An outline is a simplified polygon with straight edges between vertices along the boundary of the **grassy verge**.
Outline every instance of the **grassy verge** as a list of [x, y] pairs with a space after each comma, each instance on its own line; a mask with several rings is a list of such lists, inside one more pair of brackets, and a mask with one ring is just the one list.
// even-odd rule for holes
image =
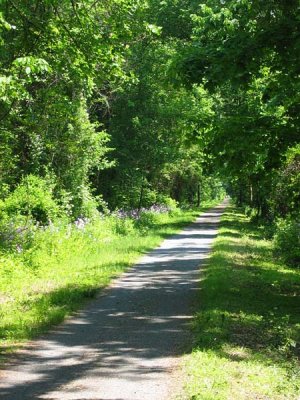
[[[45, 331], [51, 326], [60, 322], [67, 316], [82, 306], [85, 301], [93, 297], [115, 277], [120, 274], [137, 260], [139, 256], [157, 245], [165, 237], [176, 232], [188, 223], [195, 219], [200, 210], [192, 210], [178, 211], [155, 215], [145, 216], [136, 227], [130, 219], [120, 220], [113, 218], [108, 218], [89, 224], [83, 229], [79, 229], [74, 226], [50, 227], [35, 233], [34, 238], [28, 248], [19, 253], [0, 251], [0, 349], [2, 356], [13, 350], [23, 342], [28, 340]], [[214, 205], [210, 202], [206, 207]]]
[[300, 269], [292, 269], [274, 259], [271, 242], [263, 239], [263, 229], [250, 224], [246, 217], [230, 208], [222, 220], [219, 236], [214, 245], [212, 255], [202, 275], [199, 310], [194, 321], [195, 339], [193, 351], [186, 356], [185, 365], [186, 382], [185, 387], [185, 394], [180, 397], [192, 400], [243, 400], [250, 399], [271, 400], [292, 399], [300, 399], [299, 337], [300, 325]]

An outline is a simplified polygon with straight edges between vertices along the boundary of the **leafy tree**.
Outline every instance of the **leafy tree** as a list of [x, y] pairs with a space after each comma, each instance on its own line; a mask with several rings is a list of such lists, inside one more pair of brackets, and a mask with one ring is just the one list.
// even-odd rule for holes
[[29, 175], [52, 180], [55, 184], [53, 190], [56, 199], [73, 217], [91, 213], [96, 201], [102, 194], [112, 207], [139, 207], [161, 201], [172, 195], [183, 201], [200, 202], [200, 183], [204, 181], [203, 162], [203, 150], [212, 129], [213, 102], [204, 88], [194, 86], [191, 91], [175, 84], [171, 75], [172, 61], [187, 45], [194, 23], [189, 14], [197, 12], [198, 3], [181, 0], [160, 2], [155, 0], [105, 0], [101, 2], [90, 0], [42, 0], [35, 3], [28, 0], [2, 0], [0, 6], [1, 53], [0, 58], [0, 156], [0, 198], [6, 198]]
[[112, 0], [102, 2], [86, 1], [42, 1], [35, 3], [29, 1], [7, 0], [1, 2], [1, 15], [2, 49], [0, 59], [0, 90], [1, 112], [0, 119], [1, 150], [2, 155], [0, 169], [5, 171], [9, 166], [9, 173], [4, 173], [1, 180], [2, 196], [20, 181], [23, 175], [30, 173], [44, 175], [50, 172], [55, 174], [57, 180], [56, 193], [70, 192], [76, 214], [80, 213], [81, 191], [88, 189], [88, 175], [92, 168], [103, 169], [106, 165], [105, 159], [108, 137], [100, 126], [92, 123], [89, 113], [89, 104], [92, 97], [102, 98], [101, 90], [108, 85], [116, 87], [130, 78], [130, 71], [125, 71], [125, 56], [128, 52], [128, 46], [124, 45], [139, 27], [135, 18], [139, 12], [135, 1], [127, 2]]
[[265, 215], [268, 211], [272, 195], [274, 179], [283, 162], [285, 151], [299, 141], [299, 87], [297, 58], [299, 58], [299, 10], [297, 1], [286, 2], [278, 1], [264, 2], [260, 1], [222, 2], [213, 0], [201, 5], [192, 17], [194, 24], [193, 33], [190, 42], [176, 60], [177, 70], [182, 81], [189, 85], [196, 83], [202, 85], [209, 90], [214, 101], [215, 116], [211, 139], [208, 149], [231, 187], [232, 191], [239, 200], [257, 208], [258, 212]]

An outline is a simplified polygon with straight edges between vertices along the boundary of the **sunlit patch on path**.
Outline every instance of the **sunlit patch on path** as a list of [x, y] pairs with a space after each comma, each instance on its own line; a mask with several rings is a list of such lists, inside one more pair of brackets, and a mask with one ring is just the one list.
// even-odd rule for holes
[[217, 234], [217, 224], [226, 204], [224, 204], [204, 214], [193, 224], [178, 234], [164, 241], [161, 246], [142, 258], [138, 264], [114, 283], [105, 294], [89, 305], [85, 310], [27, 348], [0, 373], [0, 398], [10, 400], [42, 399], [101, 400], [162, 400], [171, 398], [170, 390], [176, 385], [176, 374], [173, 373], [177, 366], [179, 357], [189, 348], [190, 334], [187, 325], [193, 315], [193, 302], [198, 289], [199, 265], [208, 256], [212, 242]]

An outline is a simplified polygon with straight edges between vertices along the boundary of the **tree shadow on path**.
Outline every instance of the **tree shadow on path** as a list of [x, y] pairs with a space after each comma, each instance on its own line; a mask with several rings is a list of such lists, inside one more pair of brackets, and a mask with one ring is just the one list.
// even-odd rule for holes
[[[216, 237], [218, 220], [224, 209], [220, 207], [208, 213], [209, 217], [202, 216], [193, 224], [180, 233], [164, 241], [162, 245], [148, 254], [128, 272], [115, 282], [98, 298], [89, 304], [84, 311], [78, 313], [55, 330], [21, 351], [7, 366], [5, 370], [1, 371], [0, 392], [1, 399], [75, 399], [129, 399], [124, 386], [128, 386], [128, 390], [137, 390], [129, 386], [137, 387], [158, 380], [168, 375], [174, 366], [172, 361], [189, 349], [191, 338], [191, 334], [187, 326], [193, 316], [195, 295], [198, 290], [199, 274], [199, 265], [208, 255], [212, 241]], [[107, 391], [113, 380], [121, 386], [115, 390], [120, 394], [116, 397], [109, 396]]]

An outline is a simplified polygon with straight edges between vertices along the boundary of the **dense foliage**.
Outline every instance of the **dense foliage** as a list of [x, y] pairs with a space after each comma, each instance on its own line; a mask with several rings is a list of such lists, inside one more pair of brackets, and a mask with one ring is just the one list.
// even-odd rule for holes
[[[2, 0], [0, 12], [1, 51], [0, 56], [0, 182], [1, 216], [25, 215], [43, 224], [53, 215], [51, 201], [55, 203], [55, 215], [62, 217], [92, 216], [106, 208], [139, 208], [157, 203], [168, 203], [171, 198], [179, 202], [199, 205], [204, 200], [221, 194], [220, 178], [225, 184], [228, 192], [241, 204], [248, 205], [260, 215], [269, 219], [299, 217], [299, 190], [299, 6], [297, 1], [230, 1], [208, 0], [204, 4], [195, 1], [119, 0], [92, 1], [70, 0], [43, 0], [35, 3], [21, 0]], [[35, 181], [38, 198], [25, 201], [26, 183]], [[51, 200], [41, 199], [42, 187], [50, 187]]]
[[[197, 101], [199, 90], [194, 93], [182, 88], [174, 88], [167, 78], [168, 68], [178, 45], [175, 33], [166, 29], [169, 7], [157, 14], [154, 5], [144, 1], [133, 0], [129, 1], [109, 0], [103, 2], [43, 0], [35, 4], [29, 1], [1, 1], [0, 99], [1, 103], [0, 128], [1, 141], [0, 154], [0, 196], [3, 200], [23, 182], [27, 175], [39, 177], [42, 185], [51, 185], [53, 197], [62, 211], [74, 217], [93, 214], [97, 206], [103, 208], [102, 195], [112, 208], [148, 206], [157, 202], [164, 202], [171, 196], [180, 201], [200, 203], [198, 185], [210, 186], [201, 169], [203, 147], [192, 150], [189, 137], [209, 112], [209, 101], [203, 100]], [[173, 9], [174, 18], [179, 18], [179, 3]], [[157, 24], [164, 21], [164, 35]], [[203, 196], [207, 198], [211, 195], [203, 191]], [[190, 21], [184, 21], [182, 30]], [[23, 203], [19, 204], [16, 209], [21, 210]]]
[[197, 10], [191, 17], [193, 21], [193, 31], [190, 42], [179, 56], [179, 69], [182, 80], [188, 84], [196, 83], [205, 86], [214, 100], [215, 119], [213, 123], [214, 131], [210, 139], [209, 149], [228, 183], [231, 193], [241, 202], [256, 208], [259, 214], [273, 216], [299, 212], [299, 161], [299, 114], [299, 58], [300, 54], [299, 23], [299, 1], [227, 1], [209, 0], [199, 6]]
[[300, 13], [298, 1], [234, 1], [209, 0], [194, 7], [190, 16], [192, 23], [192, 32], [189, 40], [175, 58], [173, 62], [174, 78], [187, 87], [203, 87], [210, 97], [213, 114], [206, 149], [207, 160], [219, 172], [227, 186], [227, 190], [239, 205], [246, 206], [251, 214], [269, 221], [274, 227], [267, 232], [275, 231], [277, 254], [282, 254], [285, 260], [294, 264], [299, 264], [300, 234], [300, 175], [299, 160], [300, 154], [299, 143], [300, 135], [299, 112], [299, 70], [300, 44], [299, 26]]

